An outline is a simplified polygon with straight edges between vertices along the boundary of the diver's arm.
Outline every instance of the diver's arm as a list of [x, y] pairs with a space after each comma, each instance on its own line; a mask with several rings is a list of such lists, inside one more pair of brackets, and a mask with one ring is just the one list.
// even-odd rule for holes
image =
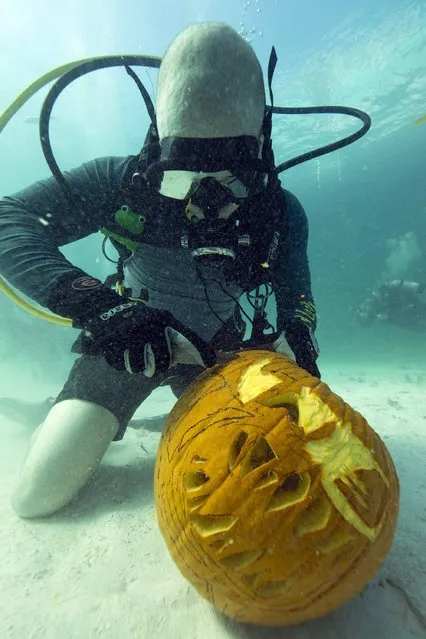
[[294, 195], [286, 191], [287, 210], [283, 217], [283, 225], [278, 250], [277, 263], [275, 269], [274, 286], [277, 308], [277, 324], [278, 330], [285, 330], [288, 325], [295, 321], [302, 321], [315, 329], [316, 325], [316, 318], [315, 307], [311, 289], [311, 282], [309, 265], [307, 253], [308, 235], [308, 223], [305, 211], [300, 203]]
[[283, 226], [279, 243], [277, 260], [274, 270], [273, 284], [275, 293], [277, 310], [277, 327], [280, 332], [284, 332], [287, 341], [296, 356], [297, 363], [313, 374], [320, 376], [315, 363], [318, 354], [314, 333], [316, 326], [316, 311], [311, 289], [311, 279], [307, 252], [308, 236], [308, 223], [305, 211], [300, 203], [294, 195], [285, 190], [287, 209], [283, 217]]
[[100, 158], [85, 164], [64, 174], [68, 184], [77, 196], [76, 205], [72, 204], [54, 178], [43, 180], [9, 197], [4, 197], [0, 202], [0, 273], [15, 287], [42, 305], [47, 307], [52, 287], [59, 278], [68, 273], [85, 275], [84, 271], [67, 260], [60, 251], [59, 247], [87, 236], [99, 230], [110, 218], [116, 195], [126, 173], [132, 168], [133, 158]]

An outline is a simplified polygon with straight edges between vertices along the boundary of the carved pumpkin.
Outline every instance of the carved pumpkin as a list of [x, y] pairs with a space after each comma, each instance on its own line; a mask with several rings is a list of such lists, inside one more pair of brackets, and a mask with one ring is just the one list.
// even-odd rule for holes
[[160, 443], [155, 476], [155, 494], [159, 525], [173, 559], [182, 573], [204, 597], [226, 615], [239, 621], [267, 625], [288, 625], [319, 617], [335, 609], [360, 591], [379, 568], [390, 548], [396, 523], [399, 500], [399, 485], [392, 460], [383, 443], [363, 418], [325, 385], [297, 366], [285, 356], [269, 351], [248, 351], [238, 354], [231, 362], [206, 371], [197, 378], [179, 399], [171, 413]]

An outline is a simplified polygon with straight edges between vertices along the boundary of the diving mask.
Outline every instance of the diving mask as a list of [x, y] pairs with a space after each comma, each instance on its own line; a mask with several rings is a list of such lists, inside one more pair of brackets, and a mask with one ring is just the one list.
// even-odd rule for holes
[[259, 142], [254, 136], [241, 136], [233, 138], [196, 139], [188, 138], [166, 138], [160, 142], [161, 149], [160, 158], [146, 169], [146, 177], [151, 187], [163, 196], [178, 200], [190, 199], [201, 183], [207, 179], [216, 181], [220, 186], [225, 187], [234, 200], [246, 199], [251, 194], [260, 192], [265, 188], [268, 178], [265, 164], [259, 156]]
[[226, 189], [233, 198], [237, 199], [244, 199], [248, 196], [250, 188], [248, 184], [247, 185], [230, 171], [225, 170], [212, 172], [200, 172], [180, 170], [164, 170], [159, 190], [161, 195], [178, 200], [186, 200], [194, 195], [201, 185], [205, 184], [205, 180], [214, 181]]

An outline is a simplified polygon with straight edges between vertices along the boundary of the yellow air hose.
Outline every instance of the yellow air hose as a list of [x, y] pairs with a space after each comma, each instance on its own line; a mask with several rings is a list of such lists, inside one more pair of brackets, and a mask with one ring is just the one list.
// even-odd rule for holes
[[[33, 95], [40, 89], [81, 63], [91, 59], [84, 59], [62, 65], [45, 74], [32, 83], [21, 93], [15, 99], [5, 110], [0, 117], [0, 134], [10, 120]], [[72, 319], [61, 317], [44, 311], [29, 302], [22, 297], [0, 276], [0, 290], [23, 309], [41, 319], [61, 325], [66, 326], [72, 326]]]
[[0, 276], [0, 290], [19, 306], [24, 310], [32, 314], [41, 319], [63, 326], [72, 327], [72, 319], [66, 318], [50, 313], [46, 312], [32, 304], [22, 297]]

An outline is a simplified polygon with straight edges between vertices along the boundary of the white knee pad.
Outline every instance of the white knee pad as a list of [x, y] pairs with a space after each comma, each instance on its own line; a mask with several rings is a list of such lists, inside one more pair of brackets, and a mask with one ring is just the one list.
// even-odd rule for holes
[[21, 471], [17, 486], [12, 497], [12, 506], [20, 517], [37, 517], [52, 514], [68, 503], [85, 483], [97, 467], [116, 433], [119, 425], [115, 416], [108, 410], [96, 404], [76, 399], [69, 399], [54, 405], [43, 424], [38, 428], [32, 441], [30, 449]]

